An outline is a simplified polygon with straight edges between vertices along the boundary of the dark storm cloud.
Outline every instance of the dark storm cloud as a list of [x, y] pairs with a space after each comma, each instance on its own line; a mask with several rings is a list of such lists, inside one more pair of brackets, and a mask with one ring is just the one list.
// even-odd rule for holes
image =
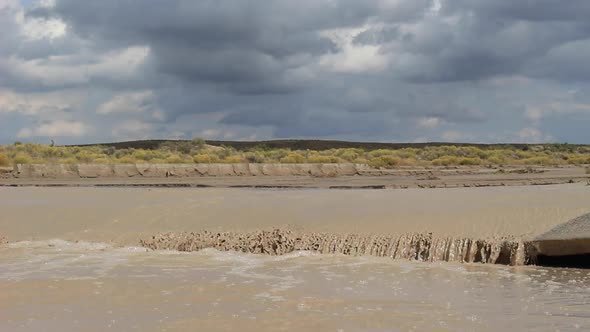
[[[321, 30], [361, 26], [369, 21], [387, 24], [414, 22], [415, 29], [401, 33], [398, 26], [374, 27], [360, 33], [353, 39], [356, 44], [382, 45], [386, 53], [390, 42], [396, 41], [392, 56], [403, 54], [412, 58], [406, 65], [391, 69], [394, 73], [409, 81], [422, 83], [485, 79], [493, 76], [522, 73], [552, 78], [560, 76], [526, 65], [544, 56], [549, 50], [571, 41], [590, 37], [590, 25], [583, 19], [590, 14], [590, 6], [587, 1], [480, 1], [452, 0], [442, 1], [438, 15], [425, 16], [432, 1], [402, 1], [388, 10], [384, 10], [385, 1], [280, 1], [240, 0], [216, 1], [150, 0], [141, 2], [112, 0], [86, 2], [75, 0], [58, 0], [54, 9], [32, 9], [28, 15], [36, 17], [58, 17], [68, 23], [72, 31], [84, 38], [112, 47], [113, 43], [123, 45], [149, 45], [158, 71], [190, 82], [201, 81], [223, 85], [238, 92], [267, 93], [282, 92], [294, 87], [286, 71], [307, 63], [287, 61], [289, 57], [306, 54], [311, 62], [316, 56], [339, 51], [333, 41], [317, 33]], [[572, 59], [567, 49], [547, 59], [547, 63], [567, 65]], [[243, 86], [245, 81], [254, 86], [250, 90]]]
[[256, 126], [273, 125], [273, 126], [284, 127], [293, 126], [301, 120], [302, 113], [301, 109], [276, 105], [265, 105], [265, 109], [256, 109], [248, 108], [231, 111], [228, 115], [223, 118], [221, 122], [225, 124]]
[[445, 12], [470, 11], [478, 15], [503, 19], [511, 19], [533, 21], [586, 21], [590, 11], [590, 3], [583, 0], [564, 1], [552, 0], [518, 1], [504, 0], [489, 1], [485, 0], [446, 0], [443, 7]]
[[590, 38], [586, 39], [570, 41], [549, 50], [542, 56], [530, 62], [525, 68], [525, 72], [529, 74], [533, 77], [548, 78], [556, 79], [565, 82], [586, 82], [590, 80], [590, 68], [587, 64], [590, 57]]
[[[93, 108], [115, 96], [136, 91], [150, 91], [154, 97], [142, 102], [153, 104], [148, 108], [161, 111], [152, 120], [147, 113], [140, 118], [162, 135], [181, 118], [193, 115], [213, 114], [206, 126], [236, 126], [252, 128], [271, 127], [276, 137], [326, 137], [388, 139], [440, 138], [443, 130], [497, 133], [500, 119], [511, 122], [513, 132], [528, 125], [522, 115], [530, 104], [552, 102], [549, 93], [544, 100], [536, 95], [550, 91], [565, 97], [569, 90], [590, 85], [590, 70], [586, 64], [590, 54], [590, 2], [583, 0], [562, 1], [464, 0], [273, 0], [143, 0], [104, 0], [98, 1], [56, 0], [54, 7], [30, 6], [24, 19], [58, 19], [67, 25], [66, 33], [50, 40], [25, 38], [13, 13], [0, 13], [0, 49], [0, 87], [23, 93], [77, 89], [87, 94], [85, 119], [94, 119]], [[145, 60], [133, 53], [129, 56], [119, 55], [132, 47], [146, 50]], [[423, 124], [422, 132], [412, 132], [417, 123]], [[112, 113], [110, 123], [123, 119]], [[142, 61], [133, 65], [134, 57]]]
[[392, 26], [394, 27], [376, 28], [368, 29], [356, 35], [353, 40], [354, 44], [367, 45], [380, 45], [394, 41], [400, 37], [400, 32], [398, 26]]
[[[413, 59], [414, 63], [406, 67], [397, 68], [398, 72], [409, 81], [424, 83], [478, 80], [504, 75], [539, 75], [543, 72], [528, 67], [531, 62], [539, 61], [551, 50], [569, 41], [584, 37], [583, 33], [575, 29], [575, 24], [526, 22], [510, 22], [498, 25], [485, 19], [477, 20], [471, 18], [461, 17], [456, 25], [440, 24], [426, 25], [419, 27], [419, 32], [407, 35], [399, 49]], [[546, 78], [558, 78], [551, 73], [547, 73]], [[583, 64], [576, 58], [578, 67]]]
[[[50, 16], [62, 18], [83, 38], [102, 41], [107, 45], [115, 44], [126, 45], [149, 45], [157, 70], [188, 82], [211, 82], [239, 92], [252, 93], [279, 93], [293, 87], [286, 80], [285, 71], [301, 64], [287, 61], [288, 57], [296, 55], [315, 56], [336, 51], [336, 47], [330, 39], [318, 35], [317, 30], [359, 25], [366, 21], [376, 10], [375, 1], [341, 1], [330, 3], [319, 1], [220, 1], [163, 1], [153, 0], [141, 2], [141, 9], [136, 1], [107, 1], [86, 2], [67, 0], [60, 0], [52, 10], [34, 10], [29, 14], [37, 17]], [[250, 82], [248, 86], [242, 82]]]
[[526, 9], [536, 9], [539, 14], [529, 19], [532, 14], [526, 15], [522, 5], [515, 5], [516, 13], [503, 16], [503, 11], [508, 5], [490, 5], [474, 3], [470, 5], [459, 6], [452, 1], [447, 1], [448, 7], [441, 11], [442, 17], [423, 22], [404, 36], [403, 40], [396, 46], [396, 50], [406, 54], [411, 60], [409, 66], [397, 68], [399, 74], [408, 80], [420, 83], [479, 80], [502, 75], [522, 75], [541, 76], [552, 79], [559, 78], [560, 66], [569, 66], [569, 61], [565, 59], [553, 62], [553, 71], [546, 72], [530, 66], [531, 62], [539, 61], [549, 52], [570, 42], [590, 37], [590, 25], [585, 22], [577, 21], [575, 16], [568, 22], [566, 13], [552, 16], [535, 7]]

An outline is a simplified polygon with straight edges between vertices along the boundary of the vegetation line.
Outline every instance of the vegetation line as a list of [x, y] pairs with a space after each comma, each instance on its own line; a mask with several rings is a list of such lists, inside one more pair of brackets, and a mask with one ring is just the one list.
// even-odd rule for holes
[[225, 142], [232, 145], [213, 145], [221, 142], [194, 139], [189, 141], [143, 141], [74, 146], [58, 146], [16, 142], [10, 145], [0, 145], [0, 166], [8, 167], [15, 164], [46, 163], [74, 164], [85, 163], [241, 163], [351, 163], [366, 164], [378, 168], [394, 168], [400, 166], [491, 166], [514, 165], [581, 165], [590, 164], [590, 145], [550, 144], [528, 145], [478, 145], [434, 143], [430, 144], [362, 143], [331, 141], [283, 141], [253, 142]]

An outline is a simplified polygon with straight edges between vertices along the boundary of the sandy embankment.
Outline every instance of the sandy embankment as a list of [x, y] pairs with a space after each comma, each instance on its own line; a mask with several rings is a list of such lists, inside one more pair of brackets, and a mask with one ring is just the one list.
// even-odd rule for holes
[[49, 164], [45, 165], [17, 165], [12, 171], [4, 171], [0, 176], [0, 186], [54, 186], [163, 187], [243, 187], [266, 188], [320, 188], [343, 189], [430, 188], [487, 187], [525, 185], [545, 185], [583, 182], [590, 183], [590, 176], [583, 167], [561, 167], [557, 168], [543, 167], [507, 167], [500, 169], [481, 167], [463, 167], [447, 168], [443, 167], [417, 168], [375, 169], [363, 164], [86, 164], [72, 165]]
[[364, 164], [74, 164], [70, 165], [58, 164], [32, 164], [20, 165], [15, 166], [12, 176], [19, 178], [123, 178], [136, 177], [159, 178], [165, 177], [248, 176], [314, 176], [321, 177], [357, 175], [375, 170]]

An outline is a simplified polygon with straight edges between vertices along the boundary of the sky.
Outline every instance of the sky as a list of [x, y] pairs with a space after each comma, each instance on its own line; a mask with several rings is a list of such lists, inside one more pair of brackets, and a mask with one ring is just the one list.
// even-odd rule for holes
[[543, 0], [529, 1], [499, 0], [229, 0], [0, 0], [0, 144], [23, 141], [64, 144], [103, 142], [150, 138], [248, 140], [303, 138], [395, 142], [425, 142], [432, 141], [497, 143], [518, 142], [590, 143], [590, 0]]

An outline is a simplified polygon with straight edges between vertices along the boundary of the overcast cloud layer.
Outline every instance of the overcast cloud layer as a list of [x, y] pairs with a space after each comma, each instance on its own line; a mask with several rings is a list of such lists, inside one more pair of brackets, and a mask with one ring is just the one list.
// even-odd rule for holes
[[0, 0], [0, 144], [18, 140], [48, 142], [52, 139], [61, 144], [149, 138], [191, 138], [230, 139], [313, 138], [376, 141], [555, 142], [590, 143], [590, 2], [586, 0], [548, 0], [526, 1], [502, 0], [198, 0], [90, 0]]

